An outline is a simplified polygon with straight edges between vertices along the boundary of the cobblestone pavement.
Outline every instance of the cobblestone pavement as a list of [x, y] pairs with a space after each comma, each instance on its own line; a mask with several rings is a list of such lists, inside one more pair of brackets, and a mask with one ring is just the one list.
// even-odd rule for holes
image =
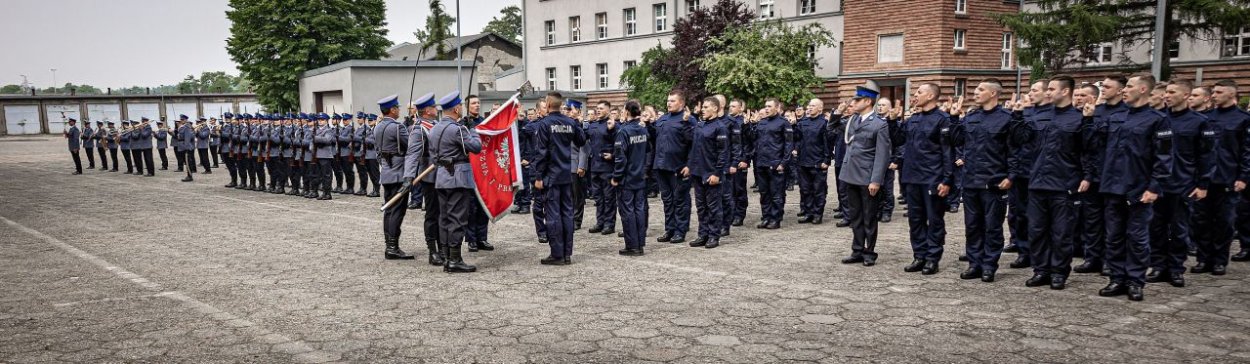
[[[1144, 303], [1096, 296], [1105, 278], [1077, 274], [1064, 292], [1023, 287], [1028, 271], [1003, 269], [996, 284], [957, 279], [964, 265], [953, 258], [962, 248], [962, 216], [949, 214], [948, 256], [939, 274], [927, 277], [901, 271], [910, 258], [903, 218], [884, 225], [877, 267], [845, 266], [835, 262], [849, 251], [848, 229], [794, 224], [796, 192], [792, 192], [783, 229], [770, 232], [740, 227], [716, 250], [650, 242], [646, 257], [618, 257], [619, 238], [577, 232], [574, 265], [563, 267], [538, 266], [547, 249], [534, 241], [530, 215], [510, 216], [490, 228], [497, 251], [465, 254], [480, 270], [477, 274], [449, 275], [420, 261], [383, 261], [379, 200], [347, 195], [329, 202], [221, 188], [228, 178], [224, 170], [182, 184], [171, 170], [152, 178], [94, 171], [75, 177], [60, 138], [0, 138], [0, 362], [80, 361], [227, 362], [597, 362], [754, 363], [792, 361], [849, 362], [1250, 362], [1250, 267], [1235, 262], [1227, 276], [1191, 275], [1186, 289], [1151, 284]], [[421, 253], [419, 213], [408, 215], [402, 245]], [[660, 207], [652, 200], [651, 236], [659, 234]], [[748, 221], [758, 218], [753, 200]]]

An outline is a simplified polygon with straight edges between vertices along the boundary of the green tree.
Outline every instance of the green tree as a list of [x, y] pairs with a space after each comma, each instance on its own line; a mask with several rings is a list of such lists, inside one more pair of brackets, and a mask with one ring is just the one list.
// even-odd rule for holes
[[[1163, 34], [1155, 34], [1156, 0], [1120, 0], [1112, 1], [1078, 0], [1037, 0], [1039, 11], [996, 15], [999, 22], [1011, 29], [1021, 42], [1018, 52], [1021, 66], [1030, 67], [1035, 78], [1079, 68], [1096, 56], [1095, 48], [1104, 43], [1119, 43], [1125, 50], [1142, 46], [1150, 47], [1155, 39], [1174, 40], [1184, 36], [1194, 39], [1216, 39], [1222, 35], [1224, 29], [1236, 29], [1250, 24], [1250, 0], [1169, 0], [1164, 10], [1166, 20]], [[1170, 57], [1163, 57], [1163, 76], [1166, 80], [1170, 75]], [[1124, 66], [1140, 66], [1125, 57]]]
[[643, 52], [639, 63], [623, 72], [620, 79], [622, 86], [630, 89], [629, 96], [638, 100], [645, 105], [664, 105], [667, 94], [674, 86], [675, 81], [669, 74], [654, 72], [654, 67], [665, 59], [672, 56], [674, 50], [663, 48], [658, 42], [655, 47]]
[[290, 110], [299, 109], [298, 80], [306, 70], [352, 59], [380, 59], [390, 43], [385, 37], [385, 5], [383, 0], [336, 1], [332, 0], [230, 0], [231, 9], [225, 13], [231, 23], [231, 35], [227, 40], [227, 50], [240, 69], [243, 77], [250, 82], [261, 104], [271, 110]]
[[3, 85], [5, 86], [0, 87], [0, 94], [21, 94], [26, 92], [22, 86], [13, 84]]
[[756, 15], [738, 0], [720, 0], [711, 7], [700, 7], [692, 13], [676, 21], [672, 43], [673, 52], [653, 68], [653, 73], [672, 75], [674, 87], [684, 91], [693, 102], [707, 95], [706, 80], [708, 73], [698, 62], [723, 50], [730, 44], [725, 42], [714, 44], [709, 41], [724, 34], [729, 30], [748, 26]]
[[723, 47], [724, 51], [710, 56], [699, 62], [708, 75], [706, 80], [708, 93], [720, 93], [732, 98], [743, 98], [753, 108], [762, 104], [760, 96], [776, 97], [791, 104], [813, 98], [812, 88], [820, 86], [823, 80], [815, 74], [815, 60], [809, 57], [808, 48], [833, 47], [837, 43], [832, 33], [818, 23], [810, 24], [795, 28], [778, 21], [766, 21], [729, 31], [723, 36], [712, 39], [708, 46]]
[[454, 57], [449, 54], [449, 52], [446, 42], [454, 36], [450, 26], [458, 20], [447, 14], [441, 0], [429, 0], [429, 6], [431, 13], [426, 19], [425, 28], [414, 33], [418, 43], [422, 44], [422, 52], [434, 51], [435, 59], [450, 59]]
[[491, 21], [484, 27], [483, 32], [492, 32], [519, 44], [522, 44], [523, 19], [522, 21], [521, 10], [518, 6], [513, 5], [505, 7], [501, 11], [501, 17], [493, 17]]

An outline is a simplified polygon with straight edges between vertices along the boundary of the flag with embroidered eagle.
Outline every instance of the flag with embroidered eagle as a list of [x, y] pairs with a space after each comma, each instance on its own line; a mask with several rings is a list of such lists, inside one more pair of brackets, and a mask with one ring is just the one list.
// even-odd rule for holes
[[492, 222], [496, 221], [509, 213], [513, 204], [514, 190], [523, 187], [520, 161], [519, 132], [515, 122], [521, 110], [517, 98], [521, 95], [517, 93], [474, 128], [481, 138], [482, 146], [481, 153], [469, 153], [478, 200]]

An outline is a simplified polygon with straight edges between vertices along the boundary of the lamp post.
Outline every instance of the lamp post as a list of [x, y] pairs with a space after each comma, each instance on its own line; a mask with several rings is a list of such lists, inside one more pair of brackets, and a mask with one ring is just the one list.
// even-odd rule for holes
[[53, 81], [53, 94], [57, 93], [58, 88], [56, 78], [56, 73], [57, 69], [56, 68], [52, 68], [49, 70], [51, 70]]

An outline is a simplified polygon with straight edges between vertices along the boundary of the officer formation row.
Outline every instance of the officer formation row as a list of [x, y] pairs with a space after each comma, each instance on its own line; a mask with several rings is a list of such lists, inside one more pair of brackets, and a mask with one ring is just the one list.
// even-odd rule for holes
[[[172, 138], [178, 172], [184, 171], [184, 166], [193, 173], [196, 168], [195, 156], [197, 151], [206, 174], [218, 165], [217, 152], [221, 143], [218, 137], [219, 127], [215, 119], [206, 124], [202, 117], [193, 126], [186, 115], [181, 115], [174, 130], [167, 128], [163, 119], [157, 122], [157, 127], [153, 128], [148, 118], [144, 117], [139, 121], [120, 121], [121, 129], [112, 121], [96, 121], [96, 127], [92, 128], [90, 121], [85, 119], [82, 127], [78, 127], [76, 118], [68, 118], [64, 136], [68, 140], [69, 148], [75, 167], [75, 175], [83, 173], [80, 151], [85, 151], [88, 161], [88, 169], [96, 169], [96, 155], [99, 155], [100, 171], [118, 172], [120, 167], [118, 156], [119, 148], [125, 162], [127, 174], [154, 176], [156, 171], [153, 151], [154, 143], [161, 161], [161, 170], [168, 170], [168, 159], [166, 151]], [[210, 154], [212, 164], [210, 168]]]

